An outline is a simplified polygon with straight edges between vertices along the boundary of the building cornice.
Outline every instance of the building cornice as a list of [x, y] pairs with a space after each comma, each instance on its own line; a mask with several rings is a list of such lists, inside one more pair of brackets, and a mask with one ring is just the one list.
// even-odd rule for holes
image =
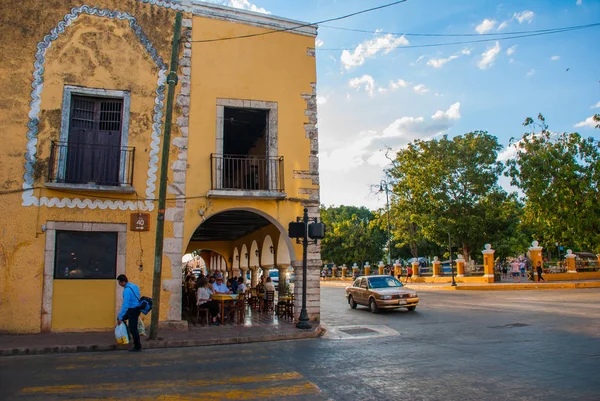
[[[240, 23], [275, 30], [284, 30], [290, 33], [313, 37], [317, 36], [318, 25], [309, 25], [309, 23], [246, 10], [208, 3], [196, 0], [172, 0], [169, 2], [182, 6], [187, 12], [191, 12], [195, 16], [217, 19], [231, 22]], [[167, 3], [163, 1], [160, 3]]]

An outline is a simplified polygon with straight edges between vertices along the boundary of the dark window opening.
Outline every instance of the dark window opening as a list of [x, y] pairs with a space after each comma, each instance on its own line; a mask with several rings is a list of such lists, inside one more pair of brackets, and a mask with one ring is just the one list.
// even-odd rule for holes
[[70, 231], [56, 231], [55, 260], [54, 279], [116, 279], [117, 247], [118, 233], [114, 232], [92, 232]]
[[268, 122], [269, 110], [234, 108], [224, 107], [223, 155], [222, 168], [223, 179], [222, 185], [224, 189], [259, 190], [269, 189], [267, 176], [269, 171], [268, 154]]
[[108, 185], [114, 186], [119, 185], [119, 178], [121, 155], [121, 136], [123, 109], [123, 99], [98, 98], [79, 96], [72, 96], [71, 103], [70, 119], [65, 178], [66, 183]]

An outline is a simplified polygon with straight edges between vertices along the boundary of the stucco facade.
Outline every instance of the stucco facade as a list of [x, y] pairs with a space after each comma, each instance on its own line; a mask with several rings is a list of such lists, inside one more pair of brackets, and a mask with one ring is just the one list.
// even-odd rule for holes
[[[0, 106], [0, 192], [4, 206], [0, 211], [0, 331], [22, 333], [53, 331], [107, 330], [113, 326], [121, 298], [120, 287], [105, 275], [125, 273], [147, 295], [151, 295], [160, 160], [167, 90], [166, 80], [176, 11], [184, 13], [169, 160], [160, 321], [181, 321], [181, 254], [200, 249], [220, 255], [230, 276], [251, 265], [241, 250], [257, 247], [255, 267], [295, 266], [297, 282], [301, 282], [301, 247], [287, 237], [286, 226], [308, 206], [311, 216], [318, 217], [319, 196], [314, 43], [317, 28], [305, 27], [293, 32], [267, 33], [275, 28], [289, 29], [301, 23], [217, 6], [198, 5], [190, 1], [127, 0], [69, 1], [24, 1], [0, 4], [0, 16], [9, 21], [1, 35], [15, 39], [0, 43], [3, 59], [0, 82], [5, 90]], [[114, 271], [89, 279], [76, 269], [62, 271], [69, 237], [79, 239], [82, 232], [94, 241], [105, 233], [114, 251]], [[228, 159], [227, 147], [240, 151], [235, 137], [246, 115], [266, 116], [266, 129], [257, 138], [241, 160], [257, 171], [257, 161], [266, 160], [266, 170], [253, 175], [252, 185], [223, 183], [231, 178], [231, 168], [216, 162]], [[81, 129], [82, 135], [97, 135], [118, 144], [119, 150], [109, 157], [74, 143], [75, 124], [89, 123], [80, 110], [89, 106], [104, 134]], [[315, 245], [308, 250], [308, 311], [311, 319], [319, 319], [319, 248]], [[216, 216], [233, 218], [255, 216], [248, 231], [215, 232]], [[140, 213], [148, 214], [149, 231], [134, 231], [131, 221]], [[98, 169], [114, 179], [107, 184], [98, 179]], [[259, 34], [252, 38], [217, 41], [213, 39]], [[119, 122], [105, 120], [118, 113]], [[263, 148], [267, 155], [253, 155]]]

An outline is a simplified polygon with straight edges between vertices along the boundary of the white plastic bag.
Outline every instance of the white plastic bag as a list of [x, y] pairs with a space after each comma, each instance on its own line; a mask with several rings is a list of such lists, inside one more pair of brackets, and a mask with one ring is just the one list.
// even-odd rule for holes
[[139, 335], [142, 336], [146, 336], [146, 332], [144, 323], [141, 317], [139, 319], [138, 317], [138, 322], [137, 326]]
[[115, 327], [115, 336], [118, 344], [124, 345], [129, 343], [128, 330], [125, 324], [123, 323], [122, 323]]

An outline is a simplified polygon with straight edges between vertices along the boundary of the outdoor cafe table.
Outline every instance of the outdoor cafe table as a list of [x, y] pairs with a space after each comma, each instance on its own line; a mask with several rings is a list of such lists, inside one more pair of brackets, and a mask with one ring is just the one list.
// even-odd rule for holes
[[230, 301], [237, 300], [238, 296], [238, 294], [225, 294], [219, 293], [221, 294], [212, 294], [211, 297], [213, 300], [220, 301], [221, 307], [221, 324], [224, 324], [224, 306], [226, 301]]

